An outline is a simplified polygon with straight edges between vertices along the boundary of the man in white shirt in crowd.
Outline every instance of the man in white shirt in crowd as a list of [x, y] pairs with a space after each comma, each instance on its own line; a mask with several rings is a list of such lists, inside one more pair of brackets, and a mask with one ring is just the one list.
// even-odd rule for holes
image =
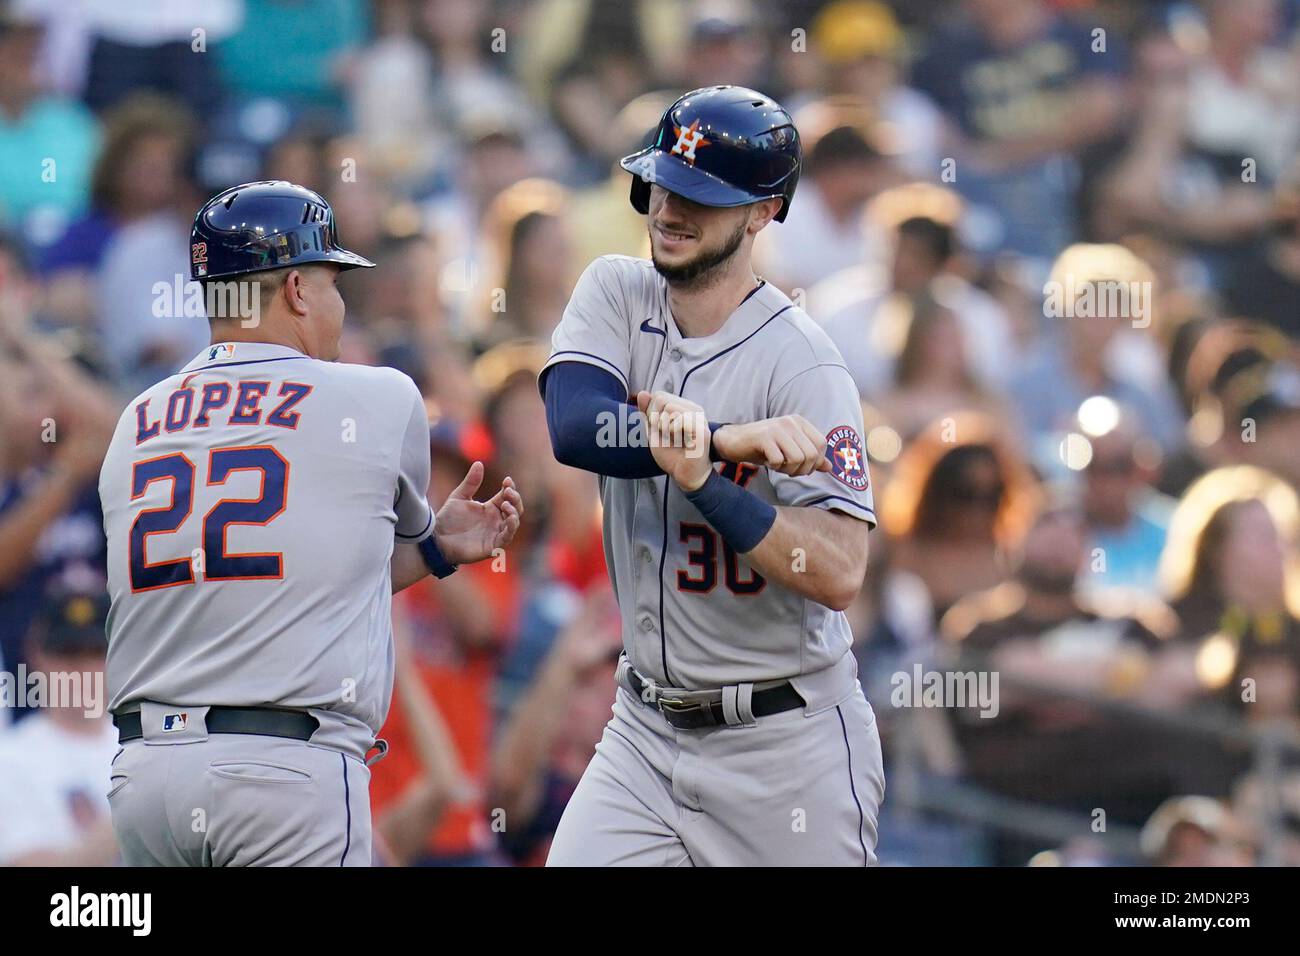
[[118, 747], [116, 733], [107, 714], [104, 681], [106, 595], [71, 594], [47, 596], [30, 632], [31, 651], [24, 681], [17, 673], [0, 677], [7, 685], [0, 701], [8, 704], [14, 694], [25, 694], [34, 708], [32, 715], [0, 731], [0, 866], [101, 866], [113, 863], [117, 855], [107, 800], [110, 766]]

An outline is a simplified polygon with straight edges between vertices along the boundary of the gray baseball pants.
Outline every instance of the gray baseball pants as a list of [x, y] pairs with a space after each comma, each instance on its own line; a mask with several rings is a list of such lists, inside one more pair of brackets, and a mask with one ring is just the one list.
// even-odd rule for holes
[[146, 710], [144, 738], [126, 742], [112, 764], [109, 798], [113, 825], [124, 863], [130, 866], [370, 866], [372, 846], [368, 767], [358, 758], [298, 740], [241, 734], [206, 734], [202, 720], [203, 708], [190, 708], [190, 726], [180, 733], [164, 733]]
[[750, 724], [727, 725], [698, 730], [675, 730], [655, 707], [642, 703], [619, 683], [611, 720], [557, 828], [548, 859], [548, 866], [653, 866], [874, 865], [878, 810], [885, 793], [881, 747], [873, 711], [859, 688], [841, 702], [812, 714], [801, 708], [759, 718]]

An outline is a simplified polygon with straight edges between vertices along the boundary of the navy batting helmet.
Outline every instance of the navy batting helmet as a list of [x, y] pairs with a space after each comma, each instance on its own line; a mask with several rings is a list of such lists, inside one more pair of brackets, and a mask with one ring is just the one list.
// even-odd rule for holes
[[372, 262], [340, 246], [332, 207], [322, 196], [312, 190], [284, 181], [266, 181], [244, 184], [227, 189], [205, 202], [194, 219], [191, 238], [191, 279], [210, 280], [316, 262], [331, 262], [343, 269], [374, 267]]
[[753, 90], [736, 86], [715, 86], [688, 92], [666, 109], [650, 146], [621, 160], [622, 168], [632, 173], [631, 202], [638, 212], [647, 213], [651, 183], [700, 204], [727, 207], [744, 205], [775, 197], [784, 199], [775, 221], [784, 221], [798, 180], [801, 161], [801, 141], [789, 113], [772, 99]]

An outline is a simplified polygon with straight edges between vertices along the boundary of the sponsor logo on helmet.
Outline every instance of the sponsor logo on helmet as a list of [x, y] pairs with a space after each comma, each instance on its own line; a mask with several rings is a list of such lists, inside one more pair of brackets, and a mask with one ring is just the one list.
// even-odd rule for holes
[[696, 119], [687, 128], [673, 126], [678, 138], [670, 153], [679, 155], [691, 165], [695, 162], [697, 149], [710, 145], [710, 142], [698, 128], [700, 120]]
[[862, 442], [855, 429], [847, 424], [833, 428], [828, 434], [826, 455], [832, 466], [832, 474], [843, 483], [855, 490], [862, 491], [868, 487], [868, 478], [866, 460]]

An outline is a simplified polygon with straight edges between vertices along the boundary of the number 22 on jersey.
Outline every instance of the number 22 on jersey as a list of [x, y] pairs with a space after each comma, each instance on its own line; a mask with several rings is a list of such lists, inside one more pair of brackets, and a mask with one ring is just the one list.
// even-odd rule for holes
[[[269, 444], [217, 448], [209, 451], [205, 481], [207, 486], [222, 486], [233, 473], [248, 471], [261, 474], [260, 494], [252, 499], [222, 498], [204, 515], [200, 532], [203, 577], [206, 581], [237, 580], [275, 580], [283, 578], [283, 556], [281, 552], [232, 553], [227, 550], [226, 533], [231, 525], [265, 526], [275, 520], [285, 509], [290, 464]], [[171, 500], [167, 506], [141, 510], [132, 524], [129, 539], [129, 564], [132, 593], [195, 583], [195, 563], [189, 557], [149, 563], [146, 552], [149, 537], [179, 533], [192, 514], [197, 466], [183, 453], [174, 453], [135, 462], [132, 469], [131, 498], [136, 501], [155, 482], [171, 482]]]

